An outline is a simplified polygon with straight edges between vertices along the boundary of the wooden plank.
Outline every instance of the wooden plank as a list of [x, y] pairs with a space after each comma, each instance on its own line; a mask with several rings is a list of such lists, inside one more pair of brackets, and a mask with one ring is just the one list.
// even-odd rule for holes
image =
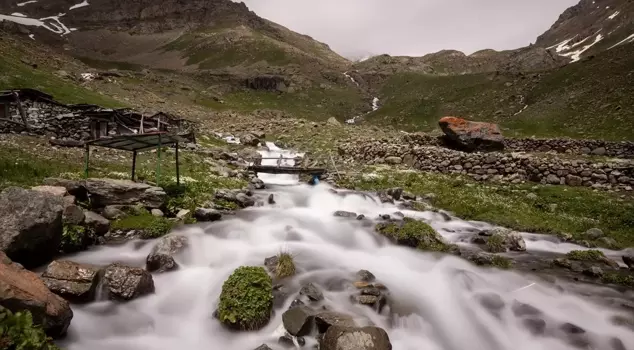
[[327, 170], [322, 168], [306, 168], [284, 167], [280, 167], [270, 165], [272, 166], [249, 166], [247, 170], [253, 171], [257, 173], [284, 174], [315, 174], [319, 175], [323, 174], [327, 172]]

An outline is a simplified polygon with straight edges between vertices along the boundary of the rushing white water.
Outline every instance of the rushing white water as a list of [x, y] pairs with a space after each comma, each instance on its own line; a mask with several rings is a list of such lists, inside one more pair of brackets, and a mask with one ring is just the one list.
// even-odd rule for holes
[[[618, 312], [566, 291], [548, 286], [542, 281], [510, 271], [480, 269], [457, 257], [435, 255], [393, 245], [372, 231], [372, 219], [381, 214], [392, 214], [399, 209], [391, 204], [381, 204], [377, 198], [360, 194], [337, 195], [327, 186], [288, 185], [297, 181], [291, 176], [261, 174], [261, 178], [269, 184], [269, 189], [255, 194], [264, 198], [274, 192], [276, 204], [243, 210], [219, 222], [187, 227], [171, 234], [188, 235], [191, 244], [177, 259], [181, 269], [172, 272], [154, 275], [156, 293], [124, 304], [102, 301], [76, 307], [68, 338], [62, 345], [71, 350], [126, 350], [219, 349], [251, 350], [264, 343], [277, 350], [282, 314], [293, 298], [289, 298], [283, 308], [276, 310], [268, 325], [258, 332], [238, 333], [227, 331], [212, 317], [224, 280], [240, 265], [262, 265], [265, 258], [283, 251], [291, 252], [295, 258], [299, 274], [286, 286], [295, 293], [303, 283], [312, 282], [323, 289], [327, 306], [352, 315], [359, 325], [374, 324], [387, 330], [395, 350], [551, 350], [576, 349], [557, 328], [566, 322], [572, 323], [586, 330], [585, 336], [593, 345], [592, 349], [621, 349], [610, 344], [610, 339], [617, 336], [628, 350], [634, 346], [634, 333], [611, 324], [609, 319]], [[380, 315], [367, 307], [349, 302], [355, 271], [369, 269], [390, 291], [391, 309]], [[119, 246], [102, 247], [68, 258], [75, 261], [103, 265], [116, 261], [142, 267], [153, 243], [129, 242]], [[465, 235], [491, 227], [487, 224], [446, 218], [442, 213], [400, 210], [404, 214], [426, 220], [449, 241], [467, 245]], [[514, 314], [512, 306], [516, 300], [541, 310], [547, 336], [534, 336], [524, 324], [524, 319]], [[526, 234], [528, 248], [546, 251], [567, 251], [580, 247], [539, 240], [538, 236]], [[503, 304], [489, 307], [498, 309], [496, 317], [476, 299], [487, 293], [499, 294]], [[296, 156], [267, 142], [268, 149], [261, 152], [264, 157]], [[366, 215], [368, 221], [333, 217], [335, 210], [345, 210]], [[310, 349], [314, 343], [308, 338], [305, 348]]]

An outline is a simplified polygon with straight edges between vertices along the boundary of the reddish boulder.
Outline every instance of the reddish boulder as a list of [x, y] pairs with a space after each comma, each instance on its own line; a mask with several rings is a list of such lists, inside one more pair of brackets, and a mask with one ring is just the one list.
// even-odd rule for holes
[[456, 117], [447, 116], [439, 120], [439, 125], [444, 133], [449, 144], [468, 151], [483, 150], [487, 151], [494, 150], [502, 150], [504, 147], [504, 138], [497, 124], [482, 122], [475, 122]]
[[12, 262], [4, 253], [0, 252], [0, 306], [14, 312], [27, 310], [31, 312], [35, 324], [41, 325], [48, 335], [55, 338], [63, 336], [66, 332], [74, 315], [67, 301], [51, 292], [36, 274], [25, 269], [19, 264]]

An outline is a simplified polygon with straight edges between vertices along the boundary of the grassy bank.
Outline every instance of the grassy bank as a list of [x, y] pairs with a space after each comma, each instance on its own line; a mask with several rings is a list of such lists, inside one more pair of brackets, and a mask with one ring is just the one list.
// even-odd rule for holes
[[[375, 177], [361, 175], [346, 179], [341, 183], [346, 187], [364, 190], [378, 190], [393, 187], [400, 187], [419, 195], [433, 194], [432, 202], [435, 206], [452, 212], [463, 219], [484, 221], [522, 231], [563, 235], [568, 234], [577, 240], [584, 240], [583, 233], [591, 228], [599, 228], [609, 237], [614, 239], [619, 247], [634, 246], [634, 202], [606, 192], [596, 192], [586, 188], [577, 188], [562, 186], [483, 184], [464, 179], [437, 174], [378, 170]], [[605, 242], [597, 241], [597, 245], [605, 245]], [[374, 171], [367, 168], [366, 174]]]

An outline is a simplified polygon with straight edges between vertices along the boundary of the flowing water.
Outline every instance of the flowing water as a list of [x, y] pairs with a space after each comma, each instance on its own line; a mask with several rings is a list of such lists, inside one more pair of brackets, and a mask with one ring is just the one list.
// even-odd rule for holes
[[[381, 204], [376, 197], [355, 193], [334, 193], [325, 183], [315, 186], [299, 185], [296, 178], [286, 175], [263, 175], [269, 188], [255, 194], [264, 199], [273, 192], [276, 204], [243, 210], [218, 222], [187, 227], [173, 233], [188, 236], [191, 244], [177, 259], [181, 268], [173, 272], [154, 275], [156, 293], [124, 304], [104, 300], [76, 307], [68, 337], [62, 345], [69, 349], [209, 350], [218, 349], [252, 350], [264, 342], [276, 350], [282, 313], [292, 301], [292, 294], [283, 307], [276, 309], [267, 327], [257, 332], [237, 333], [226, 330], [212, 317], [224, 280], [240, 265], [262, 265], [265, 258], [283, 251], [292, 252], [299, 272], [287, 287], [296, 293], [308, 281], [320, 286], [330, 307], [354, 316], [359, 325], [374, 324], [387, 330], [395, 350], [486, 350], [633, 349], [634, 335], [629, 329], [613, 325], [609, 320], [620, 311], [610, 309], [562, 288], [551, 286], [535, 278], [509, 271], [480, 269], [457, 257], [449, 256], [442, 257], [393, 245], [373, 232], [371, 219], [381, 214], [391, 214], [400, 209], [391, 204]], [[367, 269], [389, 288], [392, 305], [380, 315], [368, 307], [353, 304], [349, 302], [355, 271]], [[74, 261], [105, 265], [116, 261], [142, 267], [153, 243], [129, 242], [123, 245], [103, 247], [71, 257]], [[399, 210], [404, 214], [426, 220], [449, 241], [466, 245], [464, 237], [491, 226], [457, 219], [448, 220], [440, 213]], [[565, 245], [526, 234], [528, 248], [543, 251], [566, 251], [579, 247]], [[332, 216], [335, 210], [345, 210], [365, 215], [368, 220], [346, 219]], [[264, 157], [293, 156], [290, 152], [279, 150], [269, 143], [270, 151], [262, 151]], [[565, 333], [559, 328], [567, 322], [583, 328], [585, 333], [569, 325]], [[546, 335], [536, 336], [530, 330], [542, 327]], [[517, 308], [517, 301], [534, 307]], [[306, 349], [315, 344], [307, 339]]]

